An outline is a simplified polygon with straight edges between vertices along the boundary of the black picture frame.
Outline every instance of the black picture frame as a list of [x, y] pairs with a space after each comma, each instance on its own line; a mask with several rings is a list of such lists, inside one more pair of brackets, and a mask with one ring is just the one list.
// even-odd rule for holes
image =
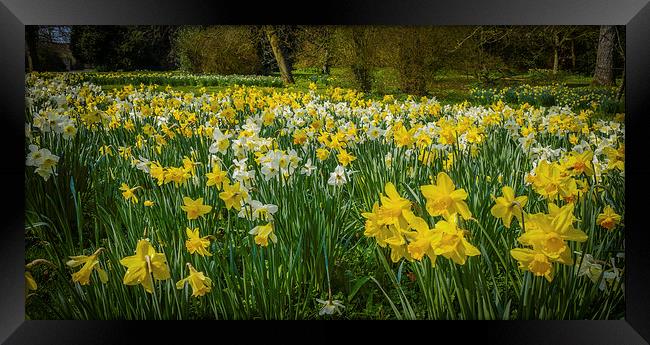
[[[167, 24], [317, 24], [448, 25], [626, 25], [626, 143], [628, 159], [625, 166], [626, 182], [625, 240], [626, 248], [626, 320], [598, 321], [534, 321], [454, 322], [444, 321], [381, 327], [375, 325], [349, 326], [353, 337], [390, 336], [387, 329], [402, 330], [394, 334], [405, 337], [417, 332], [412, 329], [423, 327], [420, 336], [446, 334], [462, 343], [511, 344], [648, 344], [650, 337], [650, 243], [645, 219], [650, 171], [645, 165], [645, 150], [650, 104], [650, 12], [649, 0], [536, 0], [463, 0], [430, 2], [414, 1], [367, 1], [315, 4], [296, 4], [272, 2], [257, 4], [239, 1], [219, 2], [155, 0], [126, 1], [77, 0], [63, 1], [33, 0], [0, 0], [0, 112], [2, 121], [0, 175], [4, 192], [0, 238], [0, 341], [9, 344], [76, 344], [167, 343], [171, 341], [170, 329], [183, 329], [165, 323], [110, 321], [25, 321], [24, 298], [24, 189], [30, 187], [24, 184], [24, 31], [25, 25]], [[313, 323], [308, 325], [263, 325], [264, 331], [250, 331], [252, 326], [244, 325], [246, 341], [251, 337], [282, 336], [285, 341], [297, 331], [315, 330], [305, 340], [319, 337], [325, 329], [340, 328], [341, 322], [332, 327]], [[193, 325], [189, 328], [232, 331], [228, 325]], [[348, 340], [346, 333], [341, 332], [333, 341]]]

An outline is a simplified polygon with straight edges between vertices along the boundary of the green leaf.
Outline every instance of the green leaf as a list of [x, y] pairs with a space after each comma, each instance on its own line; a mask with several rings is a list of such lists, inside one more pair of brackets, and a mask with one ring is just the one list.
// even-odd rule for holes
[[351, 290], [351, 291], [348, 297], [348, 301], [351, 301], [353, 298], [357, 293], [361, 287], [367, 283], [370, 279], [370, 277], [364, 277], [357, 279], [354, 285]]

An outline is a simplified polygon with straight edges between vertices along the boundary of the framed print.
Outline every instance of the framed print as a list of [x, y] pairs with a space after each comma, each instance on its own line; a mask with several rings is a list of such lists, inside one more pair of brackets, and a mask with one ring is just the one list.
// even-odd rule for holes
[[[650, 11], [647, 1], [482, 1], [321, 4], [307, 11], [304, 4], [267, 4], [186, 2], [0, 1], [2, 113], [5, 123], [2, 172], [6, 189], [0, 257], [2, 278], [0, 340], [10, 344], [170, 342], [172, 330], [187, 341], [222, 339], [221, 335], [306, 340], [320, 334], [339, 340], [395, 337], [407, 342], [415, 334], [439, 341], [441, 334], [461, 343], [556, 344], [647, 344], [650, 339], [650, 260], [644, 208], [648, 187], [644, 153], [648, 103]], [[266, 322], [240, 324], [244, 332], [208, 320], [347, 320], [348, 330], [312, 322], [304, 326]], [[157, 322], [139, 323], [135, 320], [193, 320], [187, 330]], [[358, 326], [358, 321], [421, 320], [410, 324]]]

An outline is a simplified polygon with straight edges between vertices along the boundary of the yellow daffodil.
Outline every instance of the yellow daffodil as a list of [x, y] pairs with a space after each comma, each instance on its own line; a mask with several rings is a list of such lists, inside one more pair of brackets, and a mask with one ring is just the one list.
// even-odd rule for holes
[[387, 246], [386, 239], [393, 237], [394, 233], [389, 226], [380, 222], [379, 209], [380, 209], [378, 201], [374, 203], [372, 212], [365, 212], [361, 214], [364, 218], [366, 218], [364, 235], [368, 237], [375, 238], [377, 242], [381, 247]]
[[407, 246], [405, 242], [404, 244], [400, 245], [394, 245], [390, 244], [389, 246], [391, 249], [391, 254], [390, 254], [392, 262], [396, 263], [398, 262], [403, 258], [407, 259], [409, 261], [413, 261], [413, 260], [407, 249]]
[[205, 276], [203, 272], [197, 271], [190, 263], [186, 263], [191, 273], [186, 278], [182, 279], [176, 283], [176, 289], [183, 289], [188, 282], [192, 289], [192, 297], [200, 297], [211, 291], [212, 285], [212, 281], [209, 277]]
[[70, 256], [70, 260], [66, 264], [70, 267], [76, 267], [82, 265], [84, 266], [77, 272], [71, 275], [74, 282], [78, 282], [82, 285], [88, 285], [90, 282], [90, 277], [93, 270], [97, 271], [97, 272], [102, 283], [106, 283], [108, 280], [108, 276], [106, 272], [99, 265], [98, 255], [105, 249], [103, 248], [98, 248], [92, 255], [88, 256], [84, 255], [76, 256]]
[[429, 258], [433, 267], [436, 263], [437, 254], [435, 253], [435, 249], [439, 244], [443, 237], [443, 232], [432, 229], [430, 229], [425, 220], [419, 217], [413, 216], [409, 221], [411, 227], [415, 229], [417, 234], [415, 238], [409, 243], [407, 248], [413, 259], [421, 260], [426, 254]]
[[150, 174], [153, 178], [157, 180], [157, 184], [160, 186], [163, 184], [166, 178], [166, 169], [156, 162], [151, 162], [150, 169]]
[[153, 293], [153, 279], [160, 280], [165, 280], [170, 278], [170, 273], [166, 258], [164, 253], [157, 253], [154, 248], [147, 239], [140, 239], [137, 244], [135, 255], [126, 257], [121, 259], [119, 263], [128, 268], [123, 279], [123, 284], [128, 285], [137, 285], [141, 284], [146, 292]]
[[511, 256], [518, 261], [520, 269], [531, 272], [536, 276], [544, 276], [550, 283], [553, 279], [554, 268], [552, 263], [546, 255], [538, 251], [527, 248], [516, 248], [511, 250]]
[[37, 290], [37, 284], [34, 278], [31, 273], [32, 272], [27, 271], [26, 270], [24, 274], [25, 280], [25, 296], [27, 296], [27, 295], [30, 290], [33, 291]]
[[565, 241], [572, 241], [583, 242], [587, 240], [587, 236], [584, 232], [573, 227], [572, 223], [575, 219], [573, 212], [574, 208], [573, 204], [569, 204], [561, 208], [554, 210], [553, 214], [541, 214], [529, 215], [526, 219], [526, 232], [519, 237], [518, 241], [523, 244], [533, 246], [534, 249], [543, 253], [553, 261], [557, 261], [564, 264], [569, 265], [573, 263], [571, 250]]
[[184, 157], [183, 160], [183, 169], [187, 172], [192, 176], [195, 174], [195, 167], [199, 164], [193, 161], [188, 157]]
[[212, 210], [212, 206], [206, 205], [203, 204], [203, 198], [198, 198], [194, 200], [188, 197], [183, 197], [184, 205], [180, 208], [187, 213], [188, 220], [196, 219], [199, 217], [204, 215], [208, 213]]
[[583, 174], [583, 173], [588, 176], [592, 176], [594, 173], [593, 162], [592, 164], [593, 156], [593, 152], [589, 151], [585, 151], [582, 153], [573, 153], [565, 158], [564, 162], [563, 162], [566, 168], [573, 176], [577, 176]]
[[516, 197], [513, 189], [508, 186], [504, 186], [502, 189], [503, 196], [496, 198], [496, 204], [491, 209], [491, 213], [494, 217], [502, 219], [503, 222], [506, 228], [510, 228], [510, 224], [514, 215], [521, 224], [522, 218], [522, 211], [528, 200], [527, 196], [522, 196]]
[[219, 194], [219, 198], [223, 200], [226, 205], [226, 209], [234, 208], [239, 211], [241, 208], [241, 202], [244, 196], [244, 193], [240, 186], [240, 182], [237, 182], [231, 186], [228, 182], [223, 184], [223, 189], [224, 191]]
[[469, 196], [464, 189], [456, 189], [454, 184], [450, 177], [445, 172], [440, 172], [437, 176], [436, 185], [427, 185], [421, 186], [422, 193], [426, 199], [426, 208], [430, 215], [435, 216], [450, 216], [451, 214], [458, 213], [465, 219], [470, 219], [472, 215], [465, 200]]
[[122, 183], [120, 190], [124, 191], [122, 193], [123, 197], [127, 200], [131, 200], [132, 203], [138, 203], [138, 200], [134, 192], [137, 189], [141, 186], [137, 186], [133, 188], [130, 188], [126, 183]]
[[293, 134], [293, 143], [297, 145], [303, 145], [308, 139], [308, 138], [305, 131], [303, 130], [296, 130]]
[[356, 160], [356, 157], [350, 154], [345, 150], [341, 149], [339, 154], [337, 156], [338, 161], [345, 167], [345, 166], [349, 165], [352, 161]]
[[36, 281], [31, 273], [31, 269], [35, 266], [43, 264], [46, 264], [54, 268], [57, 267], [49, 261], [44, 259], [36, 259], [31, 262], [25, 265], [25, 271], [24, 275], [25, 279], [25, 300], [30, 296], [29, 293], [30, 290], [33, 291], [37, 290], [38, 287]]
[[435, 230], [442, 234], [440, 239], [434, 249], [434, 253], [437, 255], [441, 255], [451, 260], [460, 265], [464, 265], [467, 259], [467, 257], [480, 255], [480, 251], [466, 240], [465, 235], [465, 230], [459, 229], [457, 225], [457, 215], [453, 215], [444, 220], [438, 221], [435, 226]]
[[263, 225], [257, 226], [251, 230], [248, 234], [255, 235], [254, 239], [256, 244], [266, 247], [268, 244], [269, 237], [273, 243], [277, 243], [277, 237], [274, 232], [274, 226], [272, 222]]
[[174, 182], [174, 186], [179, 186], [184, 184], [191, 176], [190, 171], [184, 167], [171, 167], [166, 170], [164, 183]]
[[625, 162], [625, 145], [621, 144], [617, 150], [611, 147], [606, 147], [603, 151], [606, 155], [608, 159], [608, 169], [617, 169], [624, 172]]
[[381, 206], [378, 212], [378, 217], [380, 225], [381, 224], [393, 225], [401, 229], [407, 230], [408, 223], [402, 212], [411, 210], [411, 201], [401, 197], [392, 182], [388, 182], [385, 186], [385, 190], [386, 196], [382, 195], [380, 196], [381, 202]]
[[222, 184], [227, 183], [231, 183], [227, 177], [227, 172], [221, 170], [221, 167], [217, 164], [215, 164], [211, 173], [206, 173], [207, 181], [206, 186], [215, 186], [219, 189], [222, 189]]
[[415, 141], [415, 140], [412, 133], [402, 126], [399, 126], [394, 132], [393, 134], [394, 140], [398, 148], [399, 147], [410, 147]]
[[330, 151], [324, 148], [318, 148], [317, 150], [316, 148], [316, 153], [317, 157], [320, 161], [324, 161], [325, 160], [329, 157]]
[[603, 210], [603, 212], [598, 215], [596, 221], [598, 225], [608, 230], [612, 231], [621, 220], [621, 216], [617, 214], [611, 206], [607, 205]]
[[186, 234], [188, 238], [185, 243], [187, 249], [190, 254], [197, 253], [202, 256], [209, 256], [213, 255], [206, 249], [210, 246], [209, 236], [203, 237], [199, 237], [199, 229], [197, 228], [194, 229], [186, 228]]

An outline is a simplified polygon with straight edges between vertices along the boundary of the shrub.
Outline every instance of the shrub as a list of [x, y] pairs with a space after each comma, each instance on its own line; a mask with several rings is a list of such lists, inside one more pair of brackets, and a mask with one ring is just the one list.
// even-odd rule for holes
[[239, 26], [212, 26], [207, 28], [197, 27], [192, 27], [181, 29], [175, 40], [174, 49], [181, 69], [196, 73], [239, 74], [255, 74], [261, 72], [261, 62], [257, 50], [257, 46], [254, 33], [251, 28]]

